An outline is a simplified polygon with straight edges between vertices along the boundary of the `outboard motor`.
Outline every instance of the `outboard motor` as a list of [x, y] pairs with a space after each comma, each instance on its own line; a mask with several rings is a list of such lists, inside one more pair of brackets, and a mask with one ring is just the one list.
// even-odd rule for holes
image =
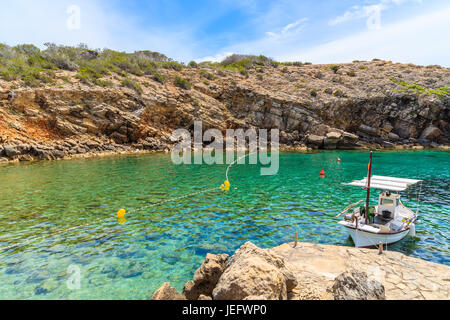
[[380, 194], [379, 198], [378, 209], [378, 214], [379, 218], [386, 221], [394, 219], [399, 201], [399, 195], [397, 194], [393, 194], [389, 192], [384, 193]]
[[382, 213], [382, 218], [385, 220], [389, 220], [393, 218], [392, 216], [392, 212], [388, 210], [383, 210]]

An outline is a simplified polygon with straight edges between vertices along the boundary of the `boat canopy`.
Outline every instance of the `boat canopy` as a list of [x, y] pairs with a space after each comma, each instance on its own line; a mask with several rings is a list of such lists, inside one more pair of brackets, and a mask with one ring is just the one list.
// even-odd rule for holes
[[[370, 188], [373, 188], [383, 190], [395, 191], [397, 192], [406, 190], [410, 186], [416, 184], [423, 180], [410, 179], [382, 176], [372, 175], [370, 183]], [[367, 177], [361, 180], [355, 180], [349, 183], [342, 183], [345, 185], [350, 185], [354, 186], [367, 187]]]

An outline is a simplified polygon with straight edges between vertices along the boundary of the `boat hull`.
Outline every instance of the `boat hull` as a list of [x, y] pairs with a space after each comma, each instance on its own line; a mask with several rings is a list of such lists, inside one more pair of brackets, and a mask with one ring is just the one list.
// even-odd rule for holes
[[346, 227], [356, 247], [368, 247], [377, 246], [380, 242], [385, 245], [394, 243], [399, 241], [406, 237], [410, 231], [409, 228], [403, 231], [396, 233], [373, 233], [354, 228]]

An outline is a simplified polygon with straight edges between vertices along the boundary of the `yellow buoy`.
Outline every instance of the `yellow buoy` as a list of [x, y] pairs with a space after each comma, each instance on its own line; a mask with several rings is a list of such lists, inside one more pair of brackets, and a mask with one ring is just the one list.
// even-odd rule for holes
[[120, 209], [117, 213], [117, 218], [122, 218], [124, 217], [126, 213], [125, 209]]
[[225, 184], [222, 184], [220, 188], [221, 188], [221, 190], [225, 191], [229, 191], [230, 187], [230, 183], [227, 179], [224, 183]]

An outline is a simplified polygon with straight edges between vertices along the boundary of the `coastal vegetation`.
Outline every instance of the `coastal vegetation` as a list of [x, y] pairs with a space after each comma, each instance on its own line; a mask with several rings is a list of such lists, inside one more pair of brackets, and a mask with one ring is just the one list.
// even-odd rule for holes
[[177, 75], [176, 75], [174, 79], [174, 85], [183, 89], [189, 90], [191, 88], [191, 84], [188, 79], [186, 79]]
[[[149, 76], [163, 85], [166, 81], [165, 75], [159, 71], [162, 69], [180, 71], [187, 67], [192, 69], [203, 68], [214, 69], [219, 76], [223, 76], [225, 70], [236, 71], [247, 78], [250, 70], [257, 70], [263, 72], [264, 67], [293, 66], [303, 66], [302, 62], [279, 62], [262, 55], [257, 56], [251, 55], [232, 54], [220, 62], [206, 62], [198, 63], [192, 60], [186, 67], [183, 63], [172, 60], [162, 53], [146, 50], [138, 51], [131, 53], [122, 52], [109, 49], [90, 49], [86, 44], [81, 44], [75, 47], [58, 45], [51, 43], [45, 43], [45, 49], [41, 49], [33, 45], [25, 44], [11, 47], [5, 44], [0, 44], [0, 78], [6, 81], [21, 81], [25, 86], [36, 87], [54, 83], [57, 71], [67, 71], [76, 72], [76, 78], [86, 84], [92, 84], [107, 87], [113, 84], [109, 81], [102, 80], [102, 78], [114, 74], [126, 79], [122, 81], [127, 87], [131, 86], [139, 91], [138, 87], [130, 83], [129, 79], [130, 75], [138, 76]], [[201, 69], [200, 75], [209, 80], [213, 80], [213, 74]], [[174, 82], [184, 87], [188, 86], [177, 78]]]
[[25, 85], [33, 87], [52, 82], [56, 71], [62, 70], [78, 72], [76, 76], [81, 82], [104, 85], [99, 79], [114, 72], [123, 77], [131, 75], [139, 76], [148, 75], [154, 75], [160, 82], [164, 82], [157, 72], [160, 68], [179, 71], [185, 68], [184, 63], [177, 62], [160, 53], [146, 50], [132, 53], [120, 52], [108, 49], [90, 49], [85, 45], [81, 44], [77, 47], [59, 46], [52, 43], [45, 43], [46, 49], [42, 50], [33, 45], [19, 45], [12, 47], [0, 43], [0, 77], [6, 81], [21, 80]]
[[448, 85], [433, 89], [434, 88], [428, 88], [424, 86], [418, 85], [420, 84], [409, 83], [405, 81], [401, 81], [391, 78], [391, 81], [402, 87], [399, 89], [394, 89], [395, 91], [404, 92], [411, 92], [419, 95], [423, 94], [428, 95], [433, 95], [441, 99], [445, 99], [445, 96], [449, 96], [450, 94], [449, 86]]

